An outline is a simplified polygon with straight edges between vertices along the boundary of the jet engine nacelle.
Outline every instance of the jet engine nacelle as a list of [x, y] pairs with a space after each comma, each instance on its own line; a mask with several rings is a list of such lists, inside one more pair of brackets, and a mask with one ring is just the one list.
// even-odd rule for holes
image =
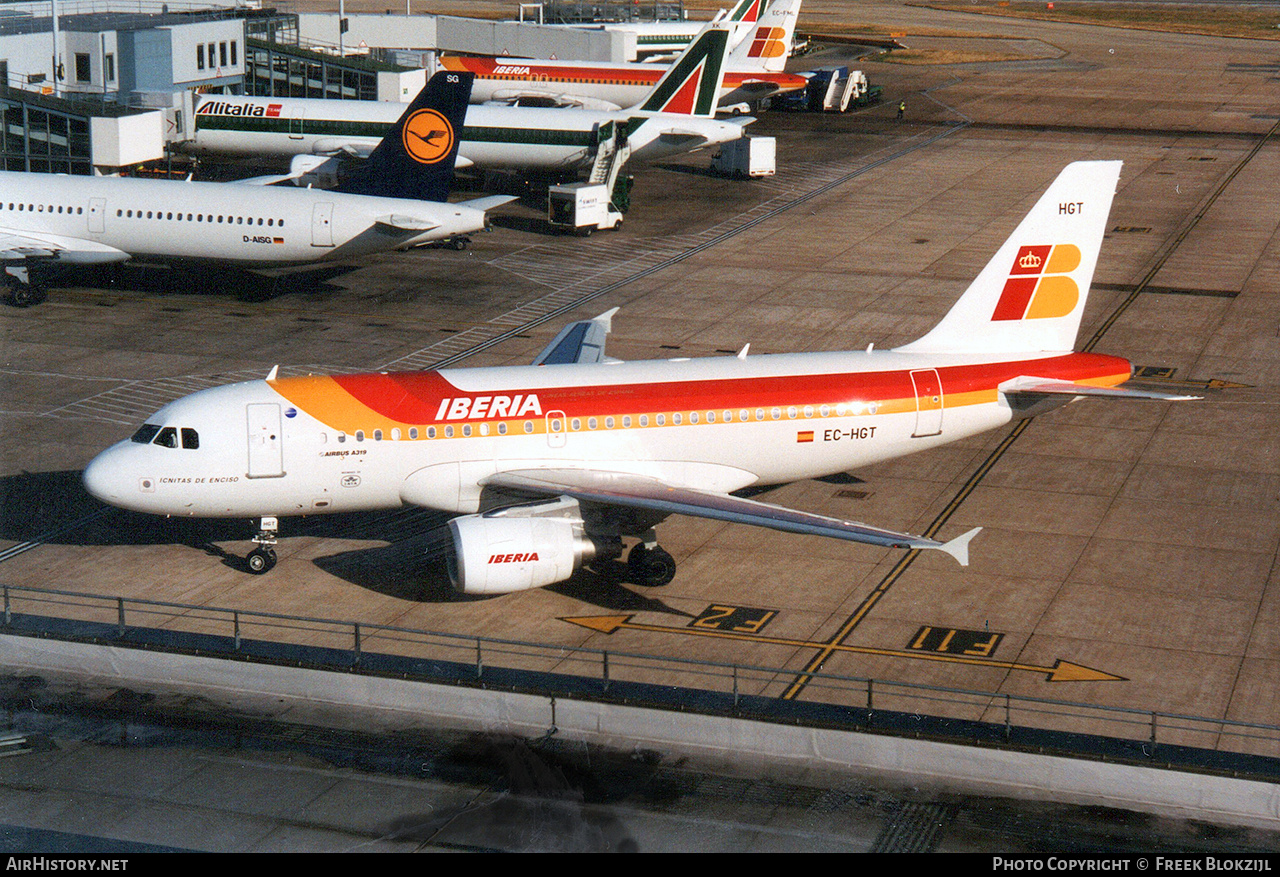
[[503, 512], [457, 517], [449, 522], [454, 548], [448, 569], [455, 588], [466, 594], [502, 594], [544, 586], [567, 579], [579, 568], [596, 556], [596, 546], [585, 534], [581, 520], [542, 517], [508, 516]]

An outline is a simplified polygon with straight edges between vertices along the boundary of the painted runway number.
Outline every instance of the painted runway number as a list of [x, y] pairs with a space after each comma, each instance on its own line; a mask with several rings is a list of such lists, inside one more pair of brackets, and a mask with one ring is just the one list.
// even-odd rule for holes
[[697, 618], [690, 622], [689, 627], [707, 630], [729, 631], [741, 633], [760, 633], [766, 624], [777, 614], [776, 610], [769, 610], [719, 605], [710, 605]]
[[909, 648], [916, 651], [926, 651], [947, 654], [989, 657], [994, 653], [1004, 635], [986, 631], [976, 631], [926, 626], [919, 629], [910, 644]]

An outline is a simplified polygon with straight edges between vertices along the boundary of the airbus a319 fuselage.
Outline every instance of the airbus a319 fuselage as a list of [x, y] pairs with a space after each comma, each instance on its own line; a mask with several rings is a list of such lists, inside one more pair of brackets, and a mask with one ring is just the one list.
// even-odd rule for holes
[[623, 363], [606, 359], [602, 350], [613, 312], [566, 327], [530, 366], [391, 374], [276, 377], [199, 392], [165, 406], [132, 437], [101, 453], [84, 472], [89, 492], [112, 505], [164, 515], [264, 517], [250, 569], [263, 572], [274, 564], [274, 516], [420, 506], [452, 512], [454, 582], [467, 593], [500, 593], [562, 581], [594, 557], [619, 555], [624, 537], [639, 540], [626, 559], [635, 581], [662, 585], [674, 575], [674, 560], [657, 546], [653, 528], [669, 514], [686, 514], [892, 547], [940, 549], [965, 564], [974, 530], [942, 541], [763, 503], [740, 495], [741, 489], [843, 472], [952, 442], [1088, 395], [1168, 399], [1172, 396], [1119, 387], [1132, 373], [1124, 358], [1072, 351], [1119, 174], [1119, 162], [1082, 162], [1065, 169], [940, 323], [919, 340], [892, 350], [736, 356]]

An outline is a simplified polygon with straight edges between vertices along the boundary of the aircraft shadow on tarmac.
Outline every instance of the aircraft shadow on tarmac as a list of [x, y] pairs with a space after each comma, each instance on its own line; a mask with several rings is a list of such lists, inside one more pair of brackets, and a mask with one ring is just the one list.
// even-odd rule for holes
[[75, 268], [67, 268], [55, 278], [55, 286], [86, 288], [114, 292], [133, 292], [156, 296], [180, 295], [223, 296], [246, 302], [258, 302], [291, 295], [315, 295], [344, 289], [329, 282], [357, 270], [358, 265], [335, 263], [278, 273], [261, 273], [231, 268], [215, 268], [200, 266], [198, 270], [140, 264]]
[[[28, 473], [0, 478], [0, 540], [82, 546], [185, 545], [220, 559], [224, 565], [249, 574], [245, 556], [257, 522], [250, 519], [168, 518], [104, 506], [85, 492], [79, 469], [56, 472]], [[314, 565], [328, 574], [375, 593], [418, 602], [450, 602], [492, 599], [457, 593], [449, 579], [446, 562], [450, 539], [445, 525], [450, 515], [425, 508], [281, 518], [279, 537], [284, 540], [299, 537], [391, 544], [361, 547], [314, 559]], [[608, 611], [647, 611], [687, 615], [629, 583], [627, 565], [619, 559], [597, 561], [564, 581], [545, 588], [549, 590]], [[67, 587], [74, 583], [62, 582], [50, 585]]]

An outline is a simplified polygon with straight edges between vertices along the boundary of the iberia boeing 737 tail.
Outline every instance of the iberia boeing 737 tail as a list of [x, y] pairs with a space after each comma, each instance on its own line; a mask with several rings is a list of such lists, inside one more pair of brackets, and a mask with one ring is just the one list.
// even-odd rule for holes
[[451, 569], [457, 588], [468, 593], [503, 593], [560, 582], [594, 560], [619, 556], [630, 541], [627, 563], [634, 582], [657, 586], [673, 579], [676, 562], [657, 543], [654, 528], [671, 514], [690, 515], [894, 548], [942, 550], [967, 565], [973, 530], [942, 541], [762, 503], [737, 495], [745, 488], [830, 475], [955, 441], [1086, 395], [1165, 399], [1183, 398], [1122, 388], [1132, 369], [1124, 358], [1072, 352], [1120, 170], [1120, 162], [1082, 162], [1067, 166], [934, 331], [898, 349], [799, 354], [722, 356], [695, 360], [616, 362], [603, 354], [614, 311], [566, 327], [531, 365], [388, 374], [275, 377], [198, 392], [161, 408], [132, 436], [100, 454], [83, 473], [87, 490], [106, 503], [155, 514], [262, 519], [248, 569], [262, 573], [274, 566], [277, 516], [422, 506], [454, 513]]

